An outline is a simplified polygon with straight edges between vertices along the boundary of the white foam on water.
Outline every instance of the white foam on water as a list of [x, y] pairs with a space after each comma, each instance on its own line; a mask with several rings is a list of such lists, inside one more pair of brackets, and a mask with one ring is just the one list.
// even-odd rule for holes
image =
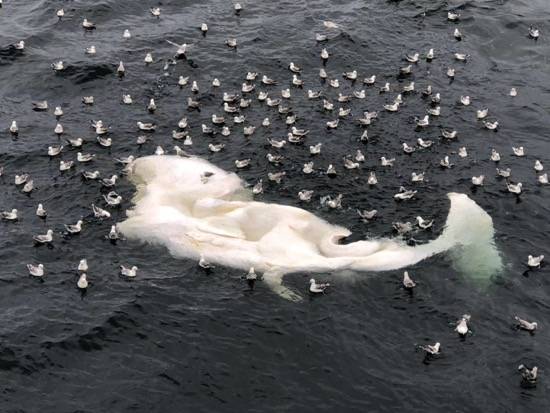
[[[500, 269], [501, 261], [493, 242], [494, 231], [491, 217], [465, 194], [449, 193], [450, 209], [443, 233], [435, 240], [423, 245], [411, 247], [399, 240], [385, 239], [372, 239], [339, 245], [338, 240], [351, 234], [348, 229], [331, 224], [302, 209], [290, 206], [253, 201], [237, 175], [223, 170], [200, 158], [186, 158], [174, 156], [149, 156], [135, 160], [131, 166], [129, 176], [138, 191], [133, 200], [135, 207], [127, 212], [128, 218], [117, 227], [128, 238], [166, 246], [173, 256], [198, 259], [201, 253], [210, 262], [245, 270], [253, 266], [275, 290], [286, 298], [299, 299], [297, 295], [281, 285], [282, 275], [295, 272], [323, 272], [339, 270], [366, 271], [379, 271], [394, 270], [412, 265], [426, 258], [458, 246], [472, 253], [473, 259], [461, 255], [455, 262], [463, 272], [470, 271], [492, 273]], [[204, 183], [200, 176], [206, 172], [214, 173]]]

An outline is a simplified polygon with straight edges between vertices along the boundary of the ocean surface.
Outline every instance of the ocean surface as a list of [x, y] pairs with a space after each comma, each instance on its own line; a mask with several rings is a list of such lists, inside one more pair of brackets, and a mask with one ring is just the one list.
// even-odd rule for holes
[[[547, 0], [484, 1], [394, 0], [245, 1], [240, 15], [235, 15], [231, 1], [165, 1], [109, 0], [85, 1], [5, 0], [0, 12], [0, 167], [0, 210], [19, 209], [18, 222], [0, 221], [0, 412], [58, 412], [546, 412], [550, 405], [550, 332], [547, 321], [550, 308], [549, 266], [527, 272], [527, 255], [549, 255], [550, 188], [539, 184], [533, 166], [537, 158], [550, 169], [550, 48], [548, 44], [550, 4]], [[449, 208], [446, 192], [465, 192], [492, 216], [504, 269], [490, 277], [458, 271], [450, 253], [435, 256], [407, 269], [418, 284], [412, 294], [401, 287], [402, 270], [340, 277], [330, 273], [315, 276], [332, 284], [323, 296], [308, 297], [308, 273], [287, 275], [285, 285], [307, 298], [297, 304], [282, 299], [259, 281], [251, 292], [241, 278], [242, 271], [218, 266], [207, 275], [193, 260], [176, 259], [163, 247], [122, 240], [114, 244], [105, 239], [112, 224], [123, 220], [135, 190], [114, 158], [151, 155], [157, 146], [173, 153], [172, 131], [185, 115], [194, 144], [184, 149], [238, 175], [252, 185], [263, 178], [265, 191], [255, 199], [300, 207], [354, 231], [351, 239], [396, 236], [391, 223], [413, 221], [417, 215], [436, 220], [431, 231], [418, 231], [409, 242], [424, 242], [440, 234]], [[244, 124], [259, 127], [250, 138], [244, 138], [241, 125], [232, 125], [230, 137], [202, 135], [201, 124], [211, 125], [211, 114], [223, 115], [222, 92], [238, 92], [248, 71], [260, 72]], [[311, 129], [304, 145], [288, 145], [282, 150], [270, 148], [266, 138], [286, 138], [285, 118], [254, 97], [263, 89], [273, 97], [289, 86], [292, 97], [283, 101], [297, 116], [296, 127]], [[112, 218], [100, 221], [91, 213], [91, 203], [105, 207], [100, 183], [81, 179], [81, 171], [98, 169], [103, 177], [122, 175], [115, 189], [124, 199], [120, 208], [109, 208]], [[306, 89], [321, 90], [337, 106], [352, 108], [352, 114], [331, 131], [324, 125], [338, 116], [322, 109], [322, 101], [306, 99]], [[430, 101], [419, 92], [429, 84], [441, 95], [441, 117], [431, 117], [431, 126], [417, 131], [413, 118], [424, 116]], [[76, 152], [64, 139], [83, 137], [82, 152], [96, 154], [95, 160], [60, 173], [59, 160], [76, 160]], [[89, 121], [100, 119], [111, 128], [112, 148], [99, 147]], [[540, 367], [537, 386], [526, 389], [516, 368], [521, 364]], [[507, 192], [505, 180], [496, 176], [495, 167], [512, 169], [511, 181], [524, 183], [520, 197]], [[145, 145], [136, 146], [137, 121], [154, 122], [158, 127]], [[87, 257], [90, 286], [83, 295], [76, 287], [78, 261]], [[381, 111], [368, 130], [369, 142], [359, 141], [363, 130], [355, 121], [366, 111]], [[405, 95], [398, 113], [382, 110], [412, 80], [418, 92]], [[330, 79], [339, 78], [340, 88], [333, 88], [319, 78], [321, 48], [331, 53], [325, 67]], [[341, 159], [361, 148], [367, 159], [358, 170], [346, 170]], [[476, 109], [489, 108], [489, 119], [499, 121], [498, 132], [486, 130], [476, 118]], [[36, 188], [27, 196], [14, 183], [14, 174], [29, 173]], [[401, 143], [415, 144], [418, 137], [435, 141], [431, 148], [405, 155]], [[470, 334], [462, 340], [454, 330], [455, 322], [465, 313], [471, 314]], [[421, 55], [410, 76], [398, 76], [407, 52]], [[165, 67], [177, 50], [165, 40], [189, 44], [187, 58]], [[319, 197], [343, 193], [342, 208], [333, 210], [320, 206]], [[516, 315], [539, 323], [535, 335], [514, 328]], [[50, 228], [55, 231], [53, 246], [35, 246], [32, 237]], [[442, 355], [427, 360], [417, 346], [441, 342]], [[402, 185], [419, 191], [413, 200], [398, 203], [392, 198]], [[290, 61], [302, 67], [303, 90], [291, 85]], [[367, 97], [339, 104], [336, 96], [365, 88]], [[28, 276], [26, 264], [44, 263], [46, 273], [42, 279]], [[64, 226], [84, 217], [80, 235], [63, 236]], [[361, 221], [355, 209], [378, 209], [378, 217], [367, 224]], [[53, 108], [62, 105], [64, 134], [58, 139]], [[134, 280], [119, 276], [119, 265], [140, 267]], [[268, 183], [267, 172], [287, 171], [281, 184]], [[296, 194], [304, 188], [316, 191], [310, 203], [300, 202]], [[284, 155], [281, 167], [267, 164], [267, 152]], [[440, 128], [457, 129], [457, 140], [442, 140]], [[411, 171], [426, 172], [426, 181], [417, 185], [410, 182]], [[61, 157], [49, 158], [47, 147], [64, 143]], [[252, 158], [251, 167], [236, 171], [234, 159]], [[33, 111], [31, 101], [48, 100], [47, 112]], [[187, 97], [200, 100], [201, 111], [187, 111]], [[485, 186], [473, 189], [470, 177], [485, 174]], [[264, 74], [279, 81], [277, 86], [263, 86], [258, 79]], [[322, 153], [312, 158], [307, 146], [322, 142]], [[49, 211], [45, 221], [34, 215], [39, 202]], [[316, 172], [306, 176], [300, 168], [314, 159]], [[342, 79], [343, 71], [358, 70], [357, 82]], [[207, 144], [225, 142], [225, 150], [211, 154]], [[371, 187], [366, 184], [369, 171], [375, 171], [380, 183]], [[98, 29], [86, 32], [81, 25], [84, 17], [94, 22]], [[392, 168], [381, 167], [379, 157], [397, 158]], [[527, 35], [531, 24], [542, 30], [537, 41]], [[50, 64], [63, 59], [66, 70], [55, 73]], [[461, 13], [459, 22], [447, 21], [448, 9]], [[227, 47], [224, 40], [234, 37], [239, 42], [236, 51]], [[450, 170], [438, 165], [446, 154], [454, 165]], [[362, 85], [363, 77], [377, 75], [375, 86]], [[339, 174], [331, 179], [324, 172], [331, 162]], [[502, 155], [498, 165], [489, 159], [493, 147]], [[14, 119], [20, 128], [15, 139], [8, 130]], [[471, 95], [470, 107], [457, 103], [461, 95]], [[525, 157], [513, 156], [512, 147], [524, 146]], [[27, 44], [23, 53], [9, 45], [22, 40]], [[466, 62], [455, 61], [454, 52], [470, 54]], [[117, 77], [118, 61], [124, 61], [126, 76]], [[133, 105], [121, 104], [123, 93], [132, 94]], [[189, 84], [180, 89], [177, 77], [189, 75]], [[149, 8], [161, 6], [161, 18], [152, 17]], [[84, 105], [81, 97], [94, 95], [94, 106]], [[325, 33], [330, 40], [318, 44], [314, 34]], [[146, 107], [152, 97], [158, 108], [152, 115]], [[337, 30], [323, 27], [324, 19], [339, 24]], [[388, 81], [393, 89], [384, 95], [377, 92]], [[429, 63], [423, 57], [431, 47], [436, 57]], [[92, 44], [98, 49], [95, 57], [83, 53]], [[459, 43], [452, 35], [457, 27], [465, 36]], [[457, 69], [453, 82], [446, 75], [448, 66]], [[146, 66], [144, 56], [151, 52], [155, 62]], [[198, 28], [203, 22], [210, 27], [205, 37]], [[266, 116], [273, 121], [268, 129], [260, 125]], [[462, 146], [467, 147], [467, 158], [456, 156]], [[190, 90], [192, 80], [201, 88], [196, 95]], [[59, 21], [55, 11], [64, 7], [65, 17]], [[222, 87], [212, 87], [212, 79], [219, 78]], [[131, 31], [131, 39], [122, 38], [125, 28]], [[519, 92], [515, 98], [508, 95], [512, 86]]]

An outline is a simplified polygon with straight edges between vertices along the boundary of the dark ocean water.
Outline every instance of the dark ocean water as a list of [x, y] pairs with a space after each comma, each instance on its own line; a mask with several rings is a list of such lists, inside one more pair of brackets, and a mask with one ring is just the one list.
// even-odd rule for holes
[[[550, 334], [546, 322], [550, 306], [549, 267], [526, 273], [527, 254], [550, 256], [549, 232], [550, 190], [538, 184], [533, 166], [536, 158], [550, 168], [550, 75], [548, 42], [550, 7], [549, 1], [244, 1], [241, 16], [234, 15], [231, 1], [163, 1], [160, 20], [148, 13], [157, 2], [121, 0], [85, 1], [5, 0], [0, 20], [0, 122], [1, 210], [19, 209], [19, 222], [0, 222], [0, 412], [8, 412], [456, 412], [543, 412], [549, 409]], [[353, 231], [356, 238], [392, 235], [392, 221], [412, 221], [417, 214], [435, 219], [433, 232], [415, 234], [417, 240], [433, 238], [440, 232], [448, 211], [447, 191], [465, 192], [492, 216], [505, 269], [488, 280], [455, 271], [448, 255], [435, 256], [408, 269], [419, 284], [412, 295], [401, 289], [401, 271], [360, 274], [347, 281], [330, 273], [318, 276], [334, 284], [326, 295], [291, 304], [259, 283], [251, 293], [242, 282], [240, 271], [219, 267], [207, 276], [193, 261], [173, 259], [164, 248], [122, 241], [114, 245], [104, 239], [111, 225], [123, 219], [134, 189], [124, 177], [115, 188], [125, 200], [108, 221], [99, 221], [91, 215], [91, 203], [103, 205], [100, 184], [81, 180], [81, 170], [99, 169], [104, 176], [122, 172], [114, 157], [151, 155], [159, 144], [168, 152], [174, 145], [171, 134], [181, 116], [187, 116], [194, 144], [187, 150], [231, 171], [234, 159], [253, 158], [252, 167], [237, 173], [252, 185], [269, 171], [286, 170], [282, 185], [266, 184], [261, 200], [300, 206]], [[289, 145], [280, 152], [266, 145], [266, 137], [284, 138], [288, 130], [281, 116], [255, 99], [243, 113], [258, 129], [250, 139], [244, 139], [241, 126], [235, 125], [229, 138], [202, 135], [201, 127], [214, 113], [222, 115], [221, 93], [239, 90], [247, 70], [277, 78], [279, 86], [257, 86], [273, 95], [290, 85], [297, 126], [311, 129], [304, 146]], [[84, 152], [98, 155], [91, 165], [79, 164], [69, 172], [59, 173], [59, 158], [49, 159], [46, 147], [60, 142], [54, 132], [54, 106], [63, 106], [64, 138], [84, 137]], [[442, 96], [440, 117], [422, 133], [415, 130], [413, 117], [423, 115], [429, 104], [419, 93], [408, 95], [398, 113], [383, 112], [382, 108], [412, 79], [420, 90], [429, 84]], [[321, 102], [305, 99], [305, 89], [324, 90], [337, 107], [336, 95], [366, 88], [368, 98], [344, 104], [354, 115], [329, 132], [324, 123], [337, 117], [322, 110]], [[525, 192], [518, 198], [508, 193], [489, 158], [492, 147], [501, 153], [500, 167], [511, 167], [513, 182], [523, 182]], [[401, 185], [410, 186], [411, 171], [426, 171], [427, 181], [417, 185], [418, 196], [410, 202], [396, 203], [392, 197]], [[436, 58], [429, 64], [422, 58], [408, 78], [396, 77], [406, 52], [424, 53], [434, 47]], [[538, 365], [541, 377], [536, 388], [521, 388], [517, 365]], [[89, 121], [99, 119], [111, 126], [112, 148], [98, 146]], [[359, 142], [362, 130], [354, 120], [366, 110], [382, 110], [369, 130], [369, 142]], [[341, 89], [332, 89], [318, 79], [323, 46], [332, 54], [326, 66], [330, 78], [340, 78]], [[90, 287], [83, 297], [75, 287], [79, 259], [88, 258]], [[318, 172], [305, 178], [300, 166], [311, 158], [306, 146], [322, 141], [324, 151], [314, 159]], [[143, 147], [136, 146], [137, 121], [154, 121], [159, 127]], [[498, 132], [486, 131], [475, 119], [475, 110], [484, 107], [501, 123]], [[340, 158], [361, 148], [367, 158], [360, 170], [345, 171]], [[191, 44], [186, 60], [162, 69], [175, 50], [166, 40]], [[512, 328], [515, 314], [539, 322], [539, 329], [533, 336]], [[402, 141], [413, 145], [418, 137], [435, 140], [434, 147], [407, 156], [401, 149]], [[441, 341], [442, 356], [427, 362], [414, 345]], [[343, 193], [343, 209], [334, 211], [319, 207], [319, 195]], [[472, 334], [461, 340], [453, 330], [455, 321], [464, 313], [470, 313]], [[30, 173], [37, 189], [25, 196], [14, 184], [14, 174]], [[356, 69], [361, 79], [376, 73], [377, 86], [369, 87], [342, 79], [342, 72]], [[308, 273], [288, 276], [284, 283], [307, 297]], [[192, 80], [199, 84], [200, 113], [185, 110]], [[53, 248], [33, 246], [32, 235], [55, 229]], [[290, 60], [303, 67], [304, 90], [291, 86]], [[355, 209], [378, 209], [380, 218], [367, 225], [359, 221]], [[118, 276], [119, 264], [140, 266], [138, 277], [129, 281]], [[63, 224], [74, 223], [84, 216], [82, 234], [63, 238]], [[26, 264], [42, 262], [47, 269], [42, 281], [27, 275]], [[440, 139], [440, 127], [458, 129], [459, 139], [450, 142]], [[298, 190], [315, 189], [314, 201], [306, 205], [297, 201]], [[286, 159], [280, 168], [265, 162], [267, 152], [283, 154]], [[30, 101], [45, 99], [51, 104], [48, 112], [33, 112]], [[473, 190], [469, 178], [484, 173], [486, 186]], [[226, 150], [212, 155], [207, 143], [227, 141]], [[458, 24], [447, 21], [447, 10], [456, 8], [462, 15]], [[97, 24], [97, 30], [85, 32], [80, 25], [84, 16]], [[394, 168], [381, 168], [379, 156], [396, 157]], [[334, 180], [321, 173], [332, 162], [340, 173]], [[40, 201], [50, 213], [44, 221], [33, 213]], [[368, 188], [366, 181], [370, 170], [376, 171], [380, 184]], [[77, 151], [66, 145], [60, 159], [75, 160]], [[437, 165], [446, 154], [456, 166], [445, 171]], [[530, 24], [541, 28], [538, 42], [527, 36]], [[14, 140], [8, 130], [11, 120], [18, 120], [19, 136]], [[55, 61], [64, 60], [67, 69], [57, 74], [49, 66]], [[456, 104], [461, 94], [473, 97], [469, 108]], [[23, 54], [7, 46], [20, 40], [27, 42]], [[525, 146], [526, 157], [512, 156], [512, 146]], [[453, 52], [469, 53], [467, 63], [455, 62]], [[121, 59], [128, 73], [121, 80], [115, 73]], [[223, 44], [231, 36], [240, 44], [235, 52]], [[336, 21], [341, 29], [325, 30], [322, 20]], [[378, 87], [390, 81], [392, 93], [378, 95]], [[159, 109], [150, 115], [145, 106], [154, 97]], [[326, 33], [331, 40], [319, 45], [314, 33]], [[189, 86], [178, 88], [178, 76], [190, 76]], [[131, 93], [134, 105], [121, 104], [122, 93]], [[469, 156], [463, 160], [455, 155], [459, 147], [466, 146]], [[451, 35], [457, 26], [465, 36], [459, 43]], [[445, 74], [448, 66], [457, 68], [453, 83]], [[95, 105], [83, 106], [81, 98], [92, 94]], [[54, 12], [63, 6], [67, 16], [59, 22]], [[269, 130], [259, 125], [266, 115], [273, 121]], [[156, 62], [145, 66], [143, 58], [151, 51]], [[97, 55], [85, 55], [84, 48], [94, 44]], [[204, 38], [198, 28], [205, 21], [210, 27]], [[220, 89], [210, 86], [214, 76], [222, 82]], [[132, 39], [122, 39], [123, 29], [130, 29]], [[510, 87], [518, 88], [518, 97], [509, 97]]]

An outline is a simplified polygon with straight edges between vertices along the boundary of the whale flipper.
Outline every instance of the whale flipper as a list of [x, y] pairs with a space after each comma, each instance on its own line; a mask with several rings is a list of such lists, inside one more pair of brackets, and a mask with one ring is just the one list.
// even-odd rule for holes
[[284, 273], [280, 270], [275, 268], [264, 272], [263, 277], [263, 281], [268, 285], [270, 289], [281, 297], [287, 300], [294, 302], [298, 302], [302, 300], [302, 297], [298, 294], [286, 287], [282, 284]]

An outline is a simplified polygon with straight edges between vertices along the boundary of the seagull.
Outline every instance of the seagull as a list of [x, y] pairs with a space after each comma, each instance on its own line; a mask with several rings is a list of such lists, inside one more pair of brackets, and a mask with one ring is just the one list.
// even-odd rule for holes
[[51, 158], [60, 154], [63, 148], [63, 146], [61, 145], [59, 146], [49, 146], [48, 149], [48, 154]]
[[369, 211], [365, 210], [362, 211], [358, 210], [357, 211], [358, 215], [359, 215], [363, 222], [367, 222], [375, 218], [375, 215], [376, 217], [378, 211], [375, 209]]
[[471, 101], [471, 100], [470, 96], [460, 96], [460, 102], [465, 106], [466, 106], [470, 105]]
[[292, 62], [290, 62], [289, 66], [289, 70], [294, 73], [300, 73], [302, 69], [296, 65]]
[[482, 186], [484, 181], [484, 175], [479, 175], [481, 176], [473, 176], [471, 179], [472, 184], [475, 186]]
[[509, 95], [512, 97], [516, 97], [517, 95], [517, 89], [514, 87], [513, 86], [510, 90]]
[[48, 229], [46, 234], [42, 235], [35, 235], [33, 238], [36, 243], [41, 244], [48, 244], [52, 242], [53, 240], [53, 230], [49, 229]]
[[466, 61], [469, 56], [469, 55], [461, 53], [454, 53], [454, 56], [456, 60], [461, 61]]
[[369, 174], [368, 180], [367, 181], [368, 185], [370, 185], [372, 186], [377, 184], [378, 182], [375, 172], [371, 171]]
[[339, 123], [339, 119], [336, 119], [332, 121], [328, 121], [327, 120], [326, 125], [328, 129], [333, 129], [337, 128], [337, 127]]
[[131, 34], [129, 30], [127, 29], [125, 29], [123, 33], [123, 38], [126, 39], [127, 39], [131, 38]]
[[105, 178], [101, 179], [101, 184], [105, 187], [111, 187], [115, 186], [118, 176], [116, 175], [112, 175], [111, 178]]
[[344, 158], [344, 165], [346, 169], [355, 169], [360, 167], [360, 164], [356, 162], [354, 162], [350, 159], [348, 158]]
[[250, 165], [251, 159], [244, 159], [242, 160], [235, 160], [235, 166], [240, 169], [244, 168]]
[[537, 256], [535, 257], [531, 255], [529, 255], [527, 265], [531, 268], [540, 268], [542, 262], [544, 258], [544, 255]]
[[324, 61], [328, 60], [329, 56], [329, 54], [327, 50], [325, 49], [327, 48], [323, 48], [320, 55], [322, 60], [324, 60]]
[[120, 274], [127, 277], [131, 277], [132, 278], [137, 276], [138, 267], [137, 266], [133, 266], [130, 268], [123, 265], [120, 265]]
[[540, 184], [548, 184], [548, 175], [549, 174], [545, 173], [539, 176], [538, 175], [538, 180]]
[[435, 116], [439, 116], [441, 112], [441, 108], [442, 107], [438, 106], [434, 108], [428, 108], [427, 111], [429, 115]]
[[425, 115], [423, 118], [419, 119], [420, 118], [415, 118], [416, 124], [419, 127], [425, 127], [429, 126], [429, 115]]
[[161, 11], [160, 7], [154, 7], [150, 9], [150, 13], [155, 17], [159, 18], [161, 13]]
[[540, 161], [541, 160], [536, 160], [534, 166], [535, 171], [540, 172], [544, 170], [544, 166], [543, 165]]
[[206, 36], [207, 30], [208, 32], [208, 27], [206, 23], [202, 23], [200, 29], [204, 36], [205, 34]]
[[17, 127], [17, 123], [14, 119], [11, 124], [9, 129], [10, 131], [13, 135], [17, 135], [19, 130], [18, 125]]
[[325, 27], [329, 29], [334, 29], [339, 28], [339, 25], [331, 21], [323, 21], [324, 28]]
[[538, 367], [536, 366], [530, 369], [525, 366], [522, 364], [518, 366], [518, 371], [520, 371], [522, 376], [522, 380], [527, 383], [530, 384], [536, 384], [538, 373]]
[[449, 78], [453, 79], [455, 76], [456, 71], [455, 70], [455, 69], [450, 67], [448, 68], [446, 73]]
[[310, 293], [315, 294], [319, 294], [324, 293], [325, 289], [331, 285], [328, 283], [317, 283], [312, 277], [309, 282], [310, 286], [309, 289]]
[[82, 273], [79, 277], [79, 278], [77, 282], [77, 287], [81, 290], [86, 290], [89, 284], [87, 280], [87, 276], [86, 273]]
[[495, 162], [499, 162], [500, 160], [500, 154], [494, 149], [492, 149], [490, 159]]
[[267, 175], [270, 181], [277, 183], [275, 184], [280, 184], [281, 182], [281, 181], [286, 174], [286, 172], [279, 172], [275, 173], [269, 172]]
[[146, 131], [153, 131], [156, 129], [156, 125], [152, 123], [145, 123], [138, 121], [137, 124], [139, 130]]
[[44, 275], [44, 265], [42, 264], [35, 265], [31, 264], [27, 264], [27, 268], [30, 276], [41, 277]]
[[314, 192], [313, 190], [302, 190], [298, 192], [298, 197], [301, 201], [308, 202], [310, 201]]
[[83, 258], [85, 259], [81, 259], [78, 265], [77, 270], [79, 272], [87, 272], [88, 270], [88, 266], [87, 259]]
[[501, 177], [507, 178], [510, 177], [511, 173], [511, 169], [510, 168], [502, 169], [496, 168], [497, 175]]
[[82, 220], [78, 220], [76, 224], [64, 224], [65, 229], [66, 229], [69, 234], [77, 234], [81, 232], [83, 222]]
[[448, 156], [445, 156], [444, 159], [440, 160], [440, 166], [448, 168], [450, 168], [455, 164], [451, 164]]
[[458, 151], [458, 156], [462, 158], [464, 158], [468, 156], [468, 155], [467, 151], [465, 147], [460, 147]]
[[119, 237], [118, 232], [116, 228], [116, 225], [112, 225], [109, 233], [107, 236], [108, 239], [112, 241], [116, 241]]
[[522, 191], [522, 183], [520, 182], [517, 184], [515, 184], [507, 183], [507, 187], [508, 191], [517, 195], [520, 195]]
[[18, 220], [18, 211], [17, 209], [13, 209], [10, 211], [4, 211], [0, 213], [2, 218], [9, 221], [14, 221]]
[[110, 191], [107, 195], [103, 195], [103, 197], [106, 203], [110, 206], [115, 206], [119, 205], [122, 201], [122, 197], [114, 191]]
[[448, 11], [447, 18], [450, 21], [456, 21], [460, 18], [460, 14], [453, 11]]
[[189, 78], [190, 77], [186, 77], [180, 76], [178, 80], [178, 84], [181, 88], [182, 87], [186, 85], [187, 85]]
[[87, 30], [91, 30], [96, 29], [96, 25], [93, 23], [89, 21], [85, 18], [84, 18], [82, 23], [82, 27]]
[[33, 110], [36, 111], [44, 111], [48, 109], [48, 103], [45, 99], [44, 101], [36, 101], [32, 102]]
[[277, 141], [278, 140], [268, 138], [267, 140], [270, 145], [275, 148], [281, 149], [285, 146], [286, 142], [287, 141], [283, 140]]
[[420, 346], [419, 348], [426, 352], [427, 355], [435, 355], [440, 354], [440, 344], [441, 343], [437, 342], [433, 345]]
[[426, 56], [426, 60], [429, 61], [433, 60], [434, 58], [434, 49], [432, 48], [430, 48]]
[[521, 318], [517, 316], [514, 317], [518, 324], [517, 325], [518, 328], [521, 329], [532, 332], [536, 330], [538, 326], [537, 322], [530, 322]]
[[263, 84], [268, 85], [274, 85], [278, 83], [274, 80], [270, 78], [266, 75], [263, 75], [261, 80]]
[[47, 211], [43, 208], [43, 204], [39, 203], [36, 211], [36, 215], [41, 218], [46, 218], [47, 214]]
[[483, 123], [484, 127], [489, 130], [497, 130], [499, 124], [496, 120], [492, 122], [484, 120]]
[[254, 267], [250, 267], [249, 271], [248, 272], [244, 277], [246, 280], [251, 290], [254, 288], [255, 281], [257, 280], [257, 275], [255, 272]]
[[429, 229], [433, 224], [433, 220], [429, 220], [429, 221], [424, 219], [420, 216], [417, 216], [416, 219], [418, 226], [423, 229]]
[[23, 174], [19, 175], [15, 175], [15, 177], [14, 181], [15, 185], [21, 185], [25, 183], [29, 179], [30, 175], [28, 174]]
[[483, 119], [487, 117], [488, 113], [488, 109], [486, 108], [478, 110], [476, 112], [477, 119]]
[[395, 159], [396, 158], [386, 159], [383, 155], [380, 159], [382, 167], [383, 166], [389, 166], [389, 167], [393, 166]]
[[523, 146], [519, 146], [521, 147], [512, 147], [514, 155], [518, 157], [522, 157], [526, 154], [525, 153]]
[[62, 61], [58, 61], [51, 64], [52, 69], [57, 72], [57, 71], [61, 71], [64, 70], [64, 62]]
[[536, 40], [537, 39], [539, 38], [540, 34], [540, 30], [534, 27], [535, 26], [530, 26], [528, 32], [530, 37]]
[[464, 337], [469, 331], [468, 324], [467, 324], [470, 320], [471, 316], [468, 314], [464, 314], [461, 318], [457, 323], [455, 330], [460, 336]]
[[59, 135], [63, 134], [64, 130], [63, 125], [59, 123], [57, 123], [56, 127], [54, 129], [54, 133], [58, 135]]
[[22, 192], [25, 193], [29, 193], [34, 189], [33, 180], [28, 180], [22, 189]]
[[400, 74], [403, 75], [407, 75], [411, 73], [412, 73], [412, 65], [408, 65], [408, 66], [400, 68]]
[[327, 169], [326, 173], [328, 176], [332, 176], [332, 177], [337, 175], [337, 173], [335, 167], [331, 164], [330, 163]]
[[402, 143], [403, 150], [405, 153], [410, 154], [414, 152], [415, 150], [415, 148], [409, 145], [405, 142]]
[[98, 179], [100, 175], [100, 173], [97, 169], [96, 171], [83, 171], [82, 174], [85, 179], [92, 180]]
[[311, 174], [313, 171], [313, 167], [314, 163], [312, 162], [308, 162], [303, 165], [303, 169], [302, 170], [304, 174]]
[[462, 34], [458, 28], [455, 28], [453, 35], [454, 35], [455, 39], [459, 41], [462, 40], [463, 35]]
[[64, 9], [62, 8], [56, 11], [56, 15], [60, 20], [65, 14]]
[[365, 157], [363, 153], [358, 149], [356, 152], [355, 156], [355, 160], [358, 162], [363, 162], [365, 161]]
[[95, 155], [93, 154], [83, 154], [80, 152], [78, 152], [77, 155], [77, 160], [82, 163], [88, 162], [92, 161], [95, 157]]
[[95, 55], [96, 53], [96, 47], [94, 45], [88, 46], [90, 47], [85, 48], [85, 53], [89, 55]]
[[414, 197], [414, 195], [418, 192], [415, 190], [407, 190], [403, 187], [400, 187], [399, 192], [394, 195], [394, 199], [397, 200], [408, 200]]
[[376, 79], [376, 75], [372, 75], [372, 76], [365, 78], [364, 77], [363, 83], [369, 85], [373, 85], [375, 83]]
[[424, 173], [421, 173], [417, 174], [416, 172], [412, 172], [411, 177], [411, 181], [414, 182], [420, 182], [424, 181]]
[[180, 44], [178, 44], [169, 40], [166, 40], [168, 43], [178, 48], [177, 49], [177, 50], [174, 57], [178, 59], [181, 58], [185, 57], [187, 50], [188, 46], [186, 43]]
[[410, 277], [408, 271], [404, 271], [403, 276], [402, 284], [404, 288], [408, 290], [412, 290], [416, 285], [415, 281]]
[[432, 86], [430, 85], [428, 85], [422, 92], [423, 95], [426, 96], [430, 96], [432, 93]]
[[413, 231], [412, 223], [408, 222], [394, 222], [393, 225], [394, 230], [400, 235], [403, 235]]
[[384, 104], [383, 106], [385, 110], [390, 112], [394, 112], [398, 111], [400, 105], [399, 102], [395, 102], [392, 104]]
[[235, 38], [230, 38], [226, 40], [225, 43], [229, 48], [237, 48], [237, 39]]
[[406, 60], [411, 63], [417, 63], [419, 60], [419, 53], [416, 53], [412, 54], [406, 54], [405, 57]]
[[72, 168], [74, 164], [74, 161], [65, 161], [61, 160], [60, 162], [59, 169], [61, 172], [66, 171]]
[[239, 15], [239, 14], [242, 10], [242, 5], [239, 3], [235, 3], [234, 8], [236, 14]]
[[94, 217], [99, 218], [110, 218], [111, 216], [111, 214], [107, 211], [103, 209], [92, 204], [92, 208], [94, 215]]
[[259, 194], [263, 192], [263, 180], [261, 179], [253, 186], [252, 190], [253, 194]]
[[342, 194], [339, 194], [339, 195], [333, 198], [334, 197], [328, 196], [323, 197], [320, 199], [322, 207], [323, 206], [327, 206], [332, 209], [334, 209], [341, 208], [342, 198]]
[[429, 140], [423, 140], [422, 138], [418, 138], [417, 141], [418, 144], [423, 148], [428, 148], [432, 146], [433, 145], [433, 141]]

